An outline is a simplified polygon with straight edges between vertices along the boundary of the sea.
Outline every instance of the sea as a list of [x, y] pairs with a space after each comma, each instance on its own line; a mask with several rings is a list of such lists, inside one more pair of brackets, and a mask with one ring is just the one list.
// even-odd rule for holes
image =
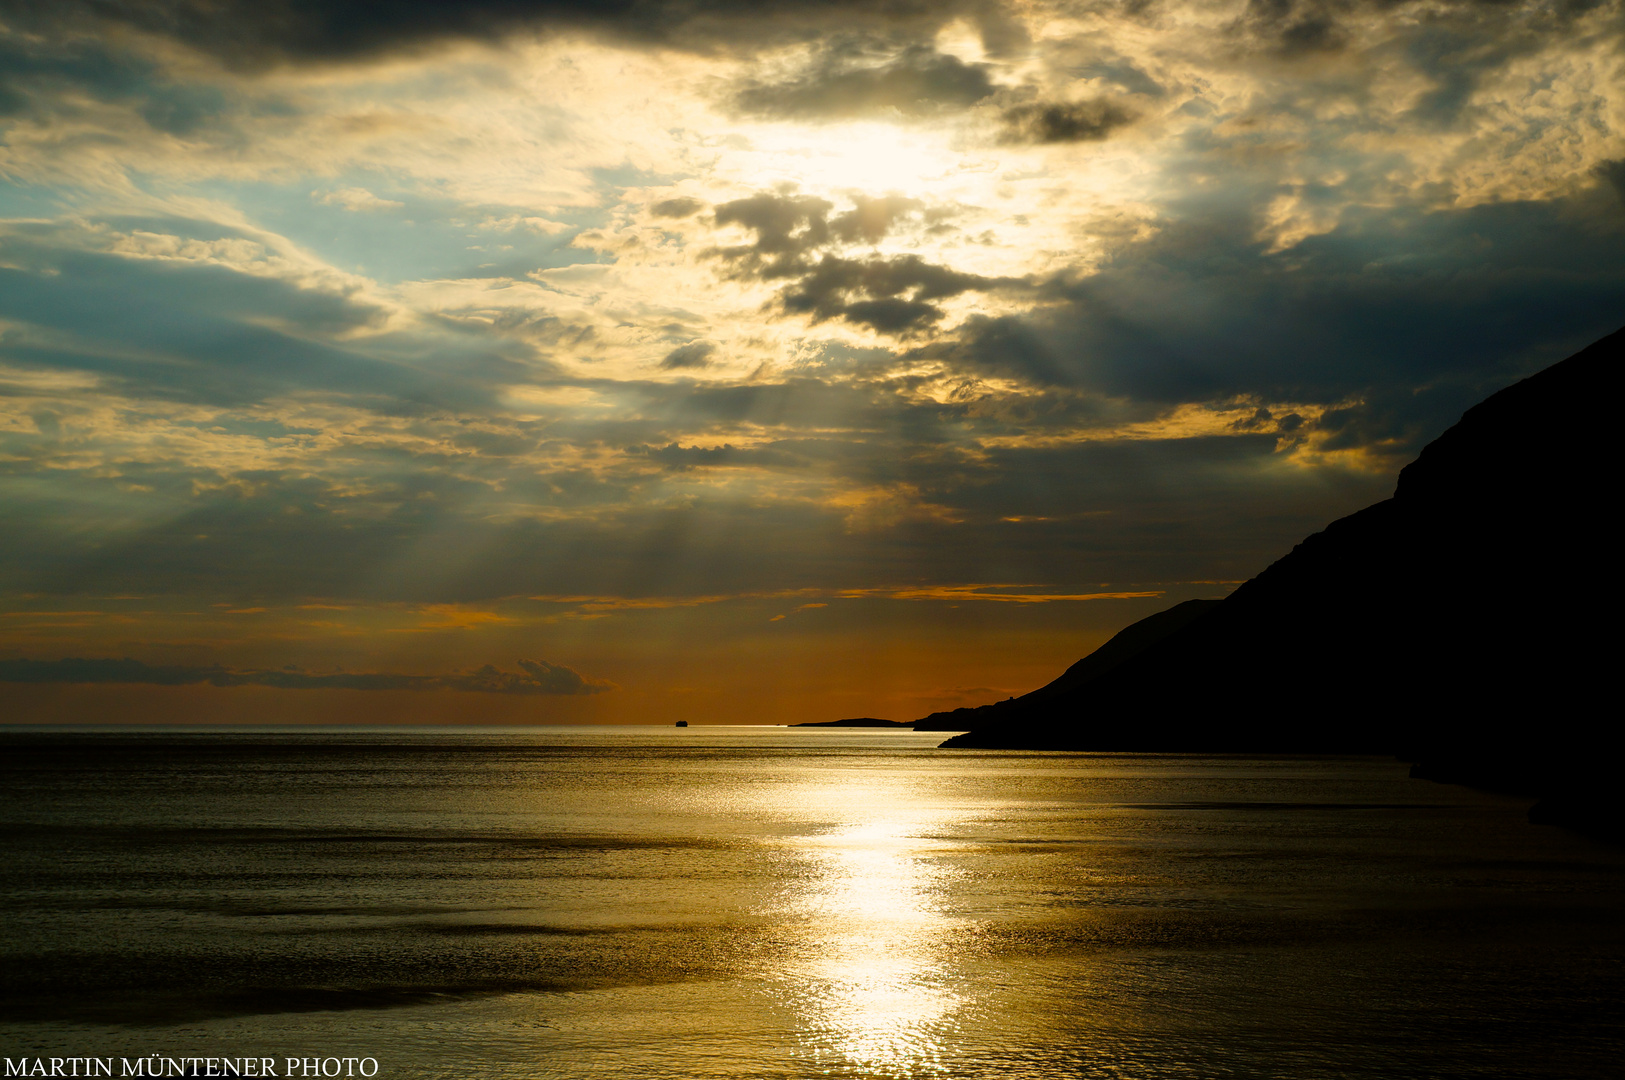
[[1625, 1064], [1625, 850], [1525, 820], [1530, 801], [1409, 778], [1406, 763], [1381, 757], [1131, 755], [938, 750], [943, 734], [895, 730], [698, 726], [690, 727], [4, 730], [0, 735], [0, 1046], [8, 1062], [79, 1059], [270, 1059], [270, 1074], [427, 1078], [693, 1080], [796, 1078], [1284, 1078], [1620, 1078]]

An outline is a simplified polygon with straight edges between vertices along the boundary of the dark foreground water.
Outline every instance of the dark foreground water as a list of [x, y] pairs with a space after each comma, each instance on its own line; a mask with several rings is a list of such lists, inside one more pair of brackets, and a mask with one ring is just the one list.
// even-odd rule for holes
[[941, 734], [748, 728], [473, 731], [0, 735], [3, 843], [0, 1039], [5, 1055], [374, 1056], [384, 1077], [774, 1078], [779, 1077], [1286, 1077], [1619, 1077], [1625, 1067], [1625, 853], [1524, 821], [1525, 802], [1407, 779], [1405, 765], [1382, 759], [1081, 755], [936, 751]]

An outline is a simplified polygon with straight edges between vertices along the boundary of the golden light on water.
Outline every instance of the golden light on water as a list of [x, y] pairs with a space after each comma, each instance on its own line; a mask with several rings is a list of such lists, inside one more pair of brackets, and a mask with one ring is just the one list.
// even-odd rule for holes
[[[871, 1075], [906, 1076], [941, 1073], [943, 1041], [955, 1030], [957, 1016], [968, 1002], [953, 984], [953, 932], [964, 922], [939, 910], [940, 892], [950, 871], [932, 858], [943, 842], [927, 838], [943, 824], [936, 816], [886, 801], [858, 820], [800, 841], [797, 853], [813, 870], [790, 902], [791, 912], [805, 919], [797, 986], [792, 991], [807, 1052], [821, 1065], [855, 1067]], [[847, 792], [849, 803], [874, 802], [874, 792]]]

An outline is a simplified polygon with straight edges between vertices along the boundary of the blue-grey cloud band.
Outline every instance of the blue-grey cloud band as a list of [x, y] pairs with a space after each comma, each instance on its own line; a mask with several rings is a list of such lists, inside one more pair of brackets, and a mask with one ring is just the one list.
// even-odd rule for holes
[[216, 687], [256, 686], [300, 690], [414, 691], [446, 690], [511, 695], [593, 695], [616, 689], [613, 683], [589, 677], [567, 666], [520, 659], [520, 672], [501, 671], [490, 664], [470, 673], [431, 675], [380, 673], [307, 673], [302, 671], [238, 669], [215, 666], [153, 665], [132, 659], [63, 658], [58, 660], [0, 659], [0, 683], [53, 684], [117, 684], [167, 686], [209, 685]]

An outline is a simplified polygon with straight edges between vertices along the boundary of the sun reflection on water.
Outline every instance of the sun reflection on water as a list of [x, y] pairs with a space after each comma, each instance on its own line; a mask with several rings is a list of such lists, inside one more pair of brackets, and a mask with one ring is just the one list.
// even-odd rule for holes
[[791, 900], [791, 911], [803, 918], [802, 962], [794, 972], [798, 982], [792, 993], [801, 1014], [805, 1051], [825, 1068], [855, 1068], [867, 1075], [905, 1077], [942, 1073], [942, 1047], [965, 1003], [952, 978], [952, 933], [963, 923], [939, 910], [944, 879], [951, 873], [934, 855], [944, 845], [928, 836], [941, 823], [926, 816], [878, 810], [867, 819], [799, 840], [796, 854], [808, 871]]

